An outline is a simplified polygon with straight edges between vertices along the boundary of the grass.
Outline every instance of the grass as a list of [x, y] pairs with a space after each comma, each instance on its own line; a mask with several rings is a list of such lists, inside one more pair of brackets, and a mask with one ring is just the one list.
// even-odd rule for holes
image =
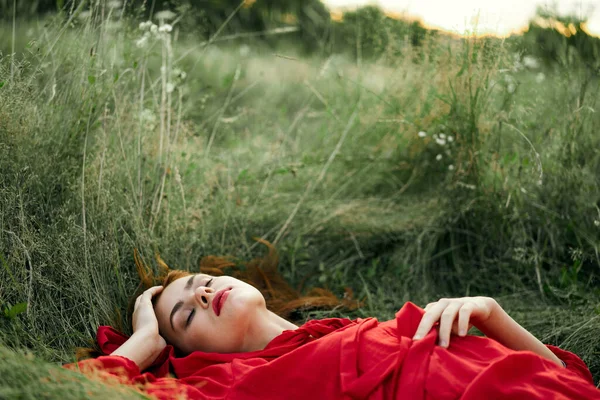
[[252, 238], [257, 236], [275, 242], [281, 256], [280, 271], [293, 285], [325, 286], [340, 294], [349, 286], [366, 304], [355, 312], [307, 310], [301, 318], [335, 316], [391, 318], [407, 299], [422, 305], [443, 296], [486, 295], [496, 297], [513, 316], [542, 340], [576, 352], [588, 363], [596, 380], [600, 379], [598, 252], [600, 233], [600, 138], [594, 128], [600, 124], [598, 79], [582, 68], [515, 71], [510, 47], [500, 41], [477, 39], [427, 43], [425, 50], [405, 49], [404, 56], [383, 64], [336, 55], [326, 58], [298, 56], [292, 48], [269, 50], [254, 42], [201, 47], [178, 32], [150, 35], [146, 47], [135, 46], [143, 33], [134, 24], [93, 17], [92, 22], [51, 20], [16, 23], [15, 56], [11, 56], [13, 26], [0, 27], [0, 309], [9, 310], [16, 304], [27, 303], [26, 312], [0, 315], [0, 368], [1, 394], [29, 397], [77, 396], [95, 384], [79, 378], [67, 385], [49, 383], [27, 388], [29, 381], [55, 375], [49, 362], [72, 362], [75, 347], [88, 345], [100, 323], [130, 330], [125, 308], [138, 283], [133, 262], [134, 247], [150, 265], [156, 251], [173, 267], [194, 270], [203, 255], [228, 254], [244, 261], [265, 252]]

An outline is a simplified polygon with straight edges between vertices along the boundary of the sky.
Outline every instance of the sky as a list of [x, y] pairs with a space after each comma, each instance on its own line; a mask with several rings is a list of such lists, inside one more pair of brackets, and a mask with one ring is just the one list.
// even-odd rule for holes
[[600, 37], [600, 0], [484, 0], [323, 0], [324, 3], [332, 9], [373, 4], [381, 6], [384, 10], [397, 13], [404, 13], [408, 16], [421, 18], [427, 26], [443, 29], [450, 32], [461, 34], [472, 33], [477, 22], [476, 33], [481, 34], [494, 34], [504, 36], [516, 31], [526, 26], [530, 18], [535, 14], [536, 6], [550, 6], [555, 3], [559, 4], [558, 9], [560, 13], [588, 16], [588, 32]]

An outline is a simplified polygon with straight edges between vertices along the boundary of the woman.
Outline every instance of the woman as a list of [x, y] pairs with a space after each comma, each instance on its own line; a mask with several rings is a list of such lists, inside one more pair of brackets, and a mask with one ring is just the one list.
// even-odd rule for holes
[[[310, 321], [299, 327], [268, 309], [264, 294], [252, 285], [231, 276], [218, 275], [222, 269], [213, 269], [214, 274], [191, 274], [181, 271], [170, 271], [162, 285], [146, 289], [136, 300], [133, 315], [133, 335], [127, 338], [106, 327], [99, 329], [98, 341], [103, 352], [111, 355], [77, 363], [84, 373], [97, 374], [99, 370], [116, 377], [123, 383], [137, 384], [144, 392], [161, 398], [234, 399], [361, 399], [480, 399], [485, 398], [600, 399], [600, 392], [594, 387], [589, 370], [577, 356], [553, 346], [546, 346], [514, 321], [491, 297], [472, 297], [442, 300], [430, 304], [423, 310], [407, 302], [393, 320], [381, 323], [372, 318], [353, 320], [334, 318]], [[472, 324], [489, 337], [479, 337], [466, 335]], [[173, 345], [182, 356], [177, 357]]]

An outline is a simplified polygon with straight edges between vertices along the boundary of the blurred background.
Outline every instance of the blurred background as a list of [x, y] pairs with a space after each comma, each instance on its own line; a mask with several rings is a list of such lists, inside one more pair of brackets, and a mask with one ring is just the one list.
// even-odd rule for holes
[[293, 314], [296, 322], [325, 317], [375, 317], [386, 321], [409, 299], [422, 306], [443, 296], [493, 296], [518, 321], [543, 341], [577, 353], [588, 363], [596, 381], [600, 378], [600, 149], [600, 14], [592, 2], [572, 1], [446, 1], [190, 0], [0, 0], [0, 397], [130, 397], [124, 389], [101, 385], [56, 367], [74, 359], [75, 347], [92, 344], [98, 325], [107, 324], [131, 332], [127, 306], [139, 283], [133, 259], [134, 247], [152, 269], [157, 252], [171, 267], [195, 271], [205, 255], [226, 255], [243, 269], [244, 262], [267, 253], [256, 237], [273, 243], [279, 254], [279, 272], [300, 294], [317, 287], [360, 304], [357, 309], [304, 307]]

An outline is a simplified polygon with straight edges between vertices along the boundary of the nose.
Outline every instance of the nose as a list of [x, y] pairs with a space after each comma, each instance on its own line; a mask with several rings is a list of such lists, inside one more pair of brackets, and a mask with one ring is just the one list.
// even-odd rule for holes
[[208, 308], [212, 299], [214, 295], [214, 289], [204, 286], [200, 286], [195, 290], [194, 294], [196, 302], [204, 308]]

